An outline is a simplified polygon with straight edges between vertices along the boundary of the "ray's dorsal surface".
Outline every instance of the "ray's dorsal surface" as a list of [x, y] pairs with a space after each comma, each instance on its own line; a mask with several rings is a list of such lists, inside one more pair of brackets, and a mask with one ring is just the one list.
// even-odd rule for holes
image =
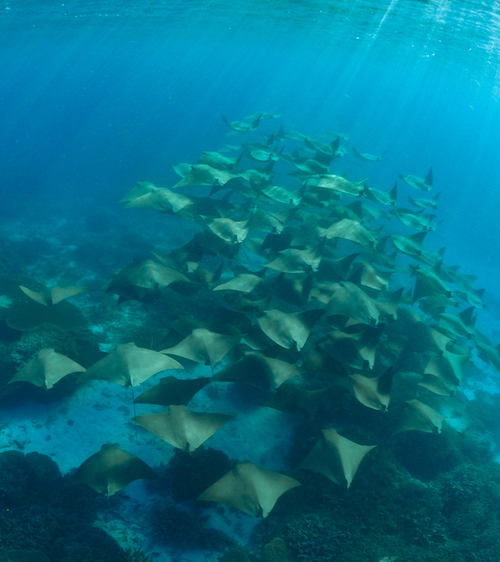
[[412, 175], [408, 175], [404, 176], [400, 174], [401, 179], [403, 179], [407, 184], [416, 189], [419, 189], [425, 191], [431, 191], [433, 184], [433, 177], [432, 166], [427, 175], [428, 176], [423, 177]]
[[61, 287], [57, 286], [52, 287], [41, 292], [37, 292], [21, 285], [19, 287], [23, 292], [27, 296], [33, 300], [45, 306], [52, 306], [66, 299], [87, 291], [88, 289], [82, 286]]
[[9, 384], [20, 381], [25, 381], [40, 387], [52, 388], [56, 383], [64, 377], [72, 373], [81, 373], [86, 371], [86, 369], [74, 361], [50, 348], [46, 348], [40, 350], [9, 382]]
[[105, 357], [96, 363], [87, 370], [85, 374], [80, 377], [79, 382], [85, 382], [92, 380], [104, 380], [118, 384], [122, 386], [135, 386], [139, 385], [155, 374], [165, 370], [174, 369], [183, 369], [182, 365], [172, 358], [158, 352], [136, 346], [132, 341], [130, 343], [118, 345], [116, 350]]
[[225, 356], [234, 346], [240, 342], [243, 336], [239, 335], [227, 335], [215, 333], [203, 328], [197, 328], [187, 337], [175, 346], [162, 350], [161, 354], [168, 354], [189, 359], [198, 363], [205, 364], [214, 364], [222, 360]]
[[173, 446], [177, 448], [191, 452], [197, 449], [201, 445], [221, 427], [233, 418], [232, 415], [217, 413], [193, 412], [183, 405], [171, 405], [168, 411], [158, 414], [143, 414], [132, 419], [134, 421]]
[[335, 429], [322, 429], [322, 435], [320, 439], [303, 462], [299, 466], [300, 469], [307, 469], [321, 474], [340, 485], [345, 485], [349, 487], [360, 464], [363, 459], [376, 445], [367, 446], [358, 444], [340, 435]]
[[198, 496], [199, 501], [213, 501], [225, 503], [255, 517], [267, 517], [280, 497], [287, 491], [301, 485], [298, 481], [287, 476], [268, 470], [261, 469], [249, 461], [236, 463], [232, 470]]
[[84, 461], [76, 471], [74, 475], [74, 482], [86, 484], [99, 493], [110, 497], [124, 488], [130, 483], [138, 479], [151, 479], [156, 478], [154, 471], [143, 461], [134, 455], [121, 449], [119, 444], [108, 444], [102, 446], [101, 450]]

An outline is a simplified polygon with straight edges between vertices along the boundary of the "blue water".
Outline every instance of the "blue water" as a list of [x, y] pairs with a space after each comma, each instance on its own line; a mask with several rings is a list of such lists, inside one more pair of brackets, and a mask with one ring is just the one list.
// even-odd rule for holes
[[[477, 288], [486, 287], [486, 311], [481, 313], [495, 343], [499, 342], [500, 219], [500, 6], [495, 2], [435, 0], [230, 1], [112, 2], [0, 0], [0, 215], [3, 245], [10, 235], [22, 236], [28, 224], [32, 233], [65, 221], [65, 230], [55, 234], [62, 245], [82, 244], [79, 261], [97, 269], [99, 279], [108, 279], [133, 259], [149, 252], [154, 231], [167, 238], [162, 217], [137, 213], [133, 227], [124, 226], [131, 214], [117, 203], [139, 180], [170, 188], [179, 179], [171, 165], [196, 162], [201, 152], [243, 142], [242, 137], [230, 137], [220, 113], [232, 121], [258, 111], [279, 113], [284, 129], [317, 136], [334, 130], [350, 135], [349, 145], [374, 155], [387, 151], [386, 159], [372, 164], [355, 159], [351, 152], [334, 163], [334, 171], [356, 181], [367, 178], [370, 186], [387, 192], [399, 180], [398, 173], [424, 176], [432, 165], [434, 172], [434, 193], [441, 192], [439, 216], [443, 221], [437, 232], [428, 234], [425, 247], [432, 252], [446, 245], [445, 263], [478, 276]], [[85, 273], [69, 265], [36, 263], [36, 247], [25, 264], [32, 276], [44, 284], [56, 284], [60, 272], [76, 283]], [[108, 244], [114, 237], [125, 241], [111, 253]], [[277, 127], [275, 122], [262, 122], [262, 131]], [[137, 224], [144, 228], [146, 239], [140, 240]], [[398, 203], [407, 207], [406, 194]], [[84, 229], [93, 223], [91, 235]]]
[[355, 144], [370, 153], [388, 150], [387, 160], [374, 166], [346, 159], [343, 171], [369, 178], [371, 185], [383, 190], [393, 186], [397, 171], [424, 175], [434, 165], [436, 190], [442, 191], [442, 213], [447, 215], [434, 244], [447, 247], [450, 262], [461, 260], [484, 269], [483, 284], [494, 290], [499, 254], [491, 240], [498, 235], [499, 119], [498, 35], [495, 3], [395, 2], [278, 2], [269, 7], [263, 2], [180, 2], [172, 3], [62, 2], [55, 5], [36, 2], [2, 2], [0, 17], [2, 72], [0, 76], [0, 168], [2, 172], [1, 208], [5, 213], [22, 212], [27, 196], [43, 203], [56, 197], [91, 200], [97, 195], [103, 204], [110, 204], [140, 179], [168, 186], [176, 179], [170, 164], [195, 161], [202, 150], [216, 149], [225, 142], [226, 130], [219, 113], [237, 120], [254, 111], [280, 112], [286, 128], [317, 134], [334, 129], [352, 134]]

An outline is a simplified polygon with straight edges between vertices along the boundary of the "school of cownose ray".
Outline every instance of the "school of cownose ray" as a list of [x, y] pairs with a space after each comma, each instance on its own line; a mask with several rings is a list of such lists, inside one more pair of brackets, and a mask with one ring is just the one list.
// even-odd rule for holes
[[[194, 451], [234, 417], [224, 412], [190, 411], [188, 403], [206, 384], [250, 384], [262, 390], [262, 407], [274, 408], [317, 423], [318, 442], [297, 468], [317, 472], [348, 488], [359, 465], [372, 449], [404, 431], [440, 432], [456, 404], [463, 373], [473, 354], [500, 370], [500, 349], [474, 327], [477, 311], [483, 308], [482, 291], [474, 287], [475, 277], [461, 273], [458, 267], [445, 264], [444, 251], [426, 251], [425, 237], [437, 228], [438, 194], [431, 197], [408, 196], [409, 207], [398, 206], [398, 184], [386, 192], [369, 187], [369, 180], [355, 181], [329, 171], [348, 151], [349, 136], [332, 133], [320, 140], [280, 127], [272, 133], [258, 133], [262, 122], [280, 115], [257, 113], [232, 123], [223, 117], [231, 136], [245, 135], [245, 143], [202, 154], [197, 163], [173, 166], [180, 179], [171, 189], [140, 181], [122, 200], [127, 208], [148, 208], [197, 224], [196, 232], [184, 246], [161, 256], [155, 252], [124, 267], [109, 283], [105, 291], [118, 294], [118, 303], [132, 299], [147, 303], [182, 302], [181, 313], [170, 320], [169, 347], [156, 351], [125, 343], [87, 369], [51, 349], [42, 349], [10, 382], [25, 381], [49, 389], [67, 374], [80, 373], [81, 383], [99, 379], [134, 388], [161, 371], [176, 370], [134, 400], [138, 403], [166, 406], [164, 413], [135, 415], [134, 422], [180, 450]], [[267, 516], [283, 493], [301, 484], [297, 480], [242, 460], [233, 462], [233, 468], [199, 495], [198, 500], [224, 502], [255, 516]], [[154, 471], [143, 461], [114, 444], [106, 444], [77, 469], [74, 479], [110, 496], [137, 478], [154, 478]], [[37, 306], [54, 307], [88, 289], [81, 286], [47, 288], [40, 292], [20, 285], [25, 297]], [[355, 424], [336, 415], [335, 403], [345, 393], [351, 393], [363, 408], [378, 412], [379, 425], [358, 416]], [[429, 193], [433, 187], [432, 167], [426, 176], [400, 175], [406, 186]], [[184, 378], [181, 371], [193, 364], [210, 365], [212, 377]], [[352, 150], [355, 157], [367, 162], [378, 162], [385, 157]], [[398, 234], [398, 220], [406, 234]]]

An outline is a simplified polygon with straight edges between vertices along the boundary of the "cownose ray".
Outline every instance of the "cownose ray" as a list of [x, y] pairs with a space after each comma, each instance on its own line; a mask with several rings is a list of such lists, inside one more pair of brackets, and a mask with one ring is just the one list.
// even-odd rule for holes
[[357, 324], [375, 325], [379, 322], [380, 313], [375, 300], [371, 298], [359, 287], [355, 284], [349, 281], [342, 281], [340, 282], [331, 284], [332, 293], [326, 304], [326, 310], [325, 317], [329, 323], [337, 324], [340, 319], [341, 326]]
[[474, 327], [476, 319], [474, 315], [475, 307], [471, 305], [470, 307], [458, 313], [452, 313], [444, 312], [439, 315], [439, 327], [452, 334], [453, 336], [469, 338], [473, 337], [474, 333]]
[[449, 298], [452, 296], [452, 292], [441, 278], [438, 264], [429, 268], [424, 268], [418, 265], [410, 264], [410, 270], [416, 279], [412, 301], [414, 303], [424, 296], [433, 295], [443, 295]]
[[[239, 249], [239, 245], [237, 241], [229, 242], [225, 240], [207, 228], [203, 218], [199, 216], [199, 221], [202, 225], [203, 231], [195, 235], [196, 240], [196, 244], [200, 249], [202, 253], [202, 256], [224, 256], [231, 259], [235, 257]], [[202, 258], [197, 262], [188, 263], [192, 272], [198, 269]]]
[[454, 396], [457, 390], [457, 386], [449, 381], [439, 377], [433, 375], [427, 374], [422, 380], [418, 382], [418, 386], [425, 388], [434, 394], [441, 396]]
[[273, 358], [268, 357], [259, 352], [251, 351], [246, 353], [241, 359], [214, 374], [213, 379], [222, 382], [236, 382], [250, 384], [260, 388], [275, 390], [281, 386], [286, 381], [300, 374], [302, 371], [297, 365]]
[[240, 313], [244, 313], [247, 316], [252, 317], [256, 314], [262, 314], [269, 306], [272, 296], [270, 293], [266, 297], [259, 294], [234, 291], [226, 291], [221, 294], [219, 292], [216, 297], [217, 302], [225, 309]]
[[446, 418], [433, 408], [416, 399], [406, 400], [405, 408], [402, 419], [399, 422], [398, 427], [395, 432], [396, 433], [407, 431], [420, 431], [428, 433], [441, 433], [443, 422]]
[[140, 196], [130, 199], [125, 206], [125, 208], [151, 208], [166, 213], [177, 213], [194, 205], [195, 202], [193, 198], [174, 192], [167, 188], [163, 188], [154, 186], [146, 193]]
[[306, 271], [297, 275], [286, 276], [284, 273], [280, 273], [278, 276], [273, 278], [273, 285], [275, 289], [274, 297], [294, 306], [304, 307], [310, 300], [312, 287], [313, 287], [313, 276], [310, 271]]
[[[191, 165], [190, 170], [183, 176], [181, 180], [174, 185], [173, 188], [177, 188], [183, 186], [210, 185], [218, 185], [222, 186], [231, 180], [237, 178], [238, 174], [233, 173], [215, 168], [206, 164], [194, 164], [196, 165]], [[181, 172], [185, 172], [184, 168]]]
[[317, 272], [322, 257], [314, 250], [304, 250], [293, 248], [288, 248], [288, 249], [280, 251], [278, 256], [272, 261], [264, 265], [264, 267], [285, 273], [294, 273]]
[[333, 388], [331, 385], [324, 388], [312, 390], [301, 388], [293, 383], [293, 381], [286, 381], [279, 386], [265, 405], [271, 408], [288, 414], [301, 416], [311, 419], [315, 417], [326, 396], [329, 395]]
[[430, 199], [416, 198], [409, 196], [408, 198], [411, 204], [418, 207], [425, 209], [429, 209], [438, 210], [438, 201], [440, 196], [440, 192]]
[[223, 359], [231, 349], [241, 341], [243, 337], [242, 335], [228, 335], [212, 332], [205, 328], [196, 328], [185, 338], [175, 346], [162, 350], [161, 353], [181, 357], [206, 365], [213, 365]]
[[319, 174], [315, 175], [309, 176], [304, 183], [309, 188], [321, 189], [332, 192], [332, 194], [338, 194], [347, 195], [353, 197], [360, 197], [364, 190], [366, 179], [358, 182], [351, 182], [342, 176], [338, 176], [333, 174]]
[[316, 278], [320, 280], [330, 281], [342, 281], [347, 280], [349, 272], [353, 263], [360, 254], [358, 253], [353, 253], [345, 256], [333, 259], [323, 257], [323, 258], [318, 266], [318, 272]]
[[153, 251], [151, 252], [156, 262], [160, 264], [176, 271], [191, 272], [198, 267], [203, 258], [204, 252], [203, 246], [198, 235], [196, 235], [187, 243], [181, 247], [171, 251], [165, 256], [157, 253]]
[[[367, 205], [366, 202], [360, 199], [355, 199], [344, 207], [348, 214], [341, 218], [353, 218], [365, 225], [369, 225], [374, 221], [382, 220], [385, 221], [389, 220], [389, 215], [387, 210], [377, 206]], [[334, 210], [342, 208], [339, 204]]]
[[149, 258], [141, 259], [135, 260], [117, 273], [107, 286], [106, 291], [118, 294], [120, 302], [127, 299], [132, 299], [142, 301], [156, 300], [160, 295], [160, 290], [167, 287], [172, 284], [187, 284], [191, 281], [183, 274], [159, 262]]
[[289, 171], [289, 175], [296, 176], [305, 176], [316, 175], [329, 174], [329, 167], [316, 160], [308, 158], [303, 161], [299, 160], [292, 161], [296, 169], [290, 172]]
[[335, 156], [338, 157], [344, 157], [347, 152], [347, 145], [340, 145], [339, 143], [339, 146], [335, 153]]
[[455, 341], [450, 335], [428, 325], [425, 321], [420, 320], [415, 322], [412, 328], [412, 337], [409, 343], [409, 348], [414, 352], [419, 354], [434, 355], [442, 355], [443, 352], [451, 349]]
[[118, 384], [122, 386], [130, 386], [134, 387], [139, 385], [155, 374], [165, 370], [178, 369], [183, 369], [182, 365], [174, 359], [163, 354], [152, 350], [136, 346], [133, 342], [123, 344], [119, 344], [114, 351], [93, 365], [80, 377], [79, 382], [86, 382], [90, 380], [104, 380]]
[[338, 149], [339, 149], [340, 137], [336, 137], [331, 143], [326, 143], [314, 140], [310, 138], [305, 138], [304, 143], [305, 147], [312, 150], [327, 156], [334, 157]]
[[424, 250], [417, 256], [415, 256], [417, 260], [427, 265], [432, 266], [441, 266], [443, 261], [444, 253], [447, 247], [443, 247], [436, 252], [431, 252]]
[[367, 377], [359, 373], [349, 375], [352, 385], [352, 391], [357, 400], [365, 406], [372, 409], [386, 411], [390, 403], [393, 372], [392, 368], [388, 368], [383, 374], [377, 377]]
[[365, 228], [362, 224], [355, 220], [345, 218], [334, 223], [322, 231], [322, 236], [328, 240], [331, 239], [342, 238], [351, 241], [368, 249], [374, 249], [378, 246], [377, 231], [372, 232]]
[[262, 277], [254, 274], [248, 273], [242, 273], [228, 281], [220, 284], [214, 287], [212, 291], [236, 291], [246, 293], [252, 293], [263, 281]]
[[398, 318], [398, 313], [400, 309], [400, 303], [404, 303], [405, 299], [404, 288], [402, 287], [394, 291], [385, 291], [380, 294], [376, 301], [377, 307], [382, 314], [395, 320], [399, 319]]
[[251, 114], [244, 117], [244, 121], [250, 120], [254, 120], [258, 118], [262, 120], [264, 120], [277, 119], [281, 117], [281, 114], [277, 113], [261, 112], [255, 112]]
[[436, 219], [436, 215], [428, 214], [423, 214], [423, 210], [417, 212], [413, 212], [407, 209], [400, 208], [395, 210], [394, 213], [404, 225], [418, 230], [429, 231], [434, 231], [439, 226], [440, 222], [436, 223], [432, 222]]
[[343, 140], [348, 141], [352, 140], [354, 138], [351, 134], [338, 131], [339, 130], [332, 130], [325, 133], [327, 135], [335, 138], [338, 137]]
[[280, 154], [274, 151], [270, 151], [256, 148], [246, 153], [246, 156], [254, 160], [259, 162], [263, 162], [278, 161], [280, 157]]
[[[303, 163], [307, 161], [308, 157], [304, 156], [302, 156], [297, 148], [296, 148], [292, 151], [294, 152], [289, 152], [283, 151], [282, 153], [282, 157], [284, 161], [294, 164], [297, 163]], [[286, 139], [286, 134], [285, 137]], [[300, 139], [295, 139], [298, 140]]]
[[404, 176], [400, 174], [399, 175], [407, 184], [414, 188], [419, 189], [425, 191], [429, 191], [432, 189], [433, 181], [433, 176], [432, 167], [431, 167], [426, 177], [421, 177], [413, 175], [408, 175]]
[[480, 358], [484, 361], [488, 363], [498, 370], [500, 370], [500, 344], [494, 345], [486, 335], [480, 331], [476, 329], [475, 332], [475, 342], [478, 350], [478, 354]]
[[285, 138], [291, 140], [299, 141], [303, 141], [308, 138], [305, 134], [298, 132], [294, 131], [290, 131], [286, 133], [285, 134]]
[[222, 264], [210, 263], [205, 263], [201, 262], [190, 264], [191, 268], [189, 272], [189, 276], [192, 282], [194, 283], [195, 291], [202, 285], [203, 286], [210, 287], [219, 282], [222, 271]]
[[173, 169], [176, 174], [183, 178], [191, 171], [192, 164], [188, 163], [181, 163], [174, 165], [173, 163], [172, 167]]
[[409, 337], [408, 332], [401, 330], [401, 325], [405, 323], [405, 316], [407, 311], [404, 307], [400, 309], [392, 320], [385, 325], [384, 332], [384, 336], [375, 350], [380, 353], [381, 360], [377, 366], [377, 374], [382, 369], [387, 368], [387, 364], [393, 365], [397, 365], [397, 370], [402, 370], [401, 366], [411, 358], [411, 354], [407, 354], [406, 350]]
[[255, 230], [280, 234], [284, 229], [288, 220], [293, 212], [293, 208], [286, 212], [278, 214], [257, 207], [253, 209], [251, 216], [248, 218], [248, 227], [253, 230]]
[[426, 235], [427, 235], [427, 231], [423, 231], [409, 236], [397, 235], [390, 235], [390, 239], [391, 239], [395, 247], [400, 251], [406, 254], [414, 257], [419, 256], [422, 252], [422, 245]]
[[256, 184], [262, 184], [264, 185], [271, 180], [272, 176], [272, 168], [274, 164], [274, 161], [271, 161], [268, 165], [261, 169], [256, 169], [252, 168], [243, 170], [239, 172], [239, 178], [249, 183], [253, 182]]
[[322, 430], [322, 436], [298, 468], [312, 471], [323, 475], [334, 482], [340, 485], [344, 485], [349, 488], [362, 460], [376, 445], [367, 446], [356, 443], [342, 436], [335, 429], [331, 428]]
[[469, 354], [462, 354], [454, 353], [445, 349], [440, 355], [431, 356], [424, 370], [424, 375], [433, 375], [443, 380], [451, 383], [455, 385], [459, 385], [463, 377], [463, 371], [472, 356]]
[[380, 203], [387, 206], [395, 206], [397, 201], [397, 182], [394, 186], [389, 192], [378, 190], [374, 188], [370, 188], [365, 185], [364, 194], [366, 198], [375, 202]]
[[229, 122], [223, 114], [221, 114], [222, 119], [225, 124], [235, 132], [250, 132], [254, 131], [258, 128], [260, 121], [262, 117], [261, 114], [256, 114], [255, 118], [249, 123], [242, 121], [235, 121]]
[[318, 349], [332, 357], [343, 366], [360, 371], [374, 368], [376, 358], [377, 346], [385, 327], [385, 325], [380, 322], [377, 327], [366, 326], [362, 330], [351, 333], [346, 333], [340, 330], [329, 333], [324, 341], [318, 344]]
[[439, 313], [445, 312], [446, 308], [456, 308], [458, 305], [457, 301], [454, 298], [448, 297], [442, 294], [435, 295], [429, 295], [418, 300], [418, 307], [424, 312], [428, 315], [434, 318], [439, 318]]
[[262, 331], [273, 341], [280, 346], [286, 349], [295, 348], [298, 352], [303, 348], [315, 324], [324, 313], [323, 309], [314, 309], [297, 313], [286, 313], [276, 309], [264, 311], [264, 315], [257, 319], [257, 322]]
[[166, 442], [175, 447], [188, 452], [193, 452], [218, 430], [222, 426], [235, 417], [231, 415], [218, 413], [193, 412], [183, 405], [171, 405], [168, 411], [157, 414], [145, 414], [134, 417], [133, 421], [137, 423]]
[[264, 142], [265, 146], [272, 146], [276, 145], [279, 141], [283, 140], [285, 135], [285, 132], [282, 125], [280, 125], [280, 128], [276, 131], [271, 132], [273, 133], [267, 134], [262, 134], [263, 139], [264, 137]]
[[238, 221], [225, 217], [219, 217], [208, 221], [205, 223], [207, 228], [216, 236], [224, 242], [228, 244], [241, 244], [246, 238], [250, 230], [250, 224], [249, 220]]
[[274, 507], [279, 498], [287, 491], [301, 485], [298, 481], [285, 475], [261, 468], [248, 461], [236, 463], [234, 467], [220, 479], [199, 495], [197, 499], [201, 501], [213, 501], [227, 504], [255, 517], [267, 517]]
[[173, 376], [160, 378], [158, 383], [135, 398], [134, 402], [137, 404], [152, 404], [165, 406], [178, 405], [187, 405], [194, 395], [210, 382], [210, 377], [200, 377], [193, 379], [179, 379]]
[[458, 271], [458, 267], [453, 267], [447, 266], [442, 265], [442, 272], [448, 276], [448, 280], [453, 282], [460, 290], [465, 291], [474, 291], [474, 284], [477, 280], [477, 276], [470, 274], [464, 274]]
[[88, 289], [82, 286], [76, 286], [64, 287], [54, 286], [39, 292], [34, 291], [20, 284], [19, 287], [23, 293], [31, 299], [45, 306], [52, 306], [66, 299], [87, 291]]
[[137, 182], [135, 186], [130, 190], [127, 193], [120, 201], [126, 203], [149, 193], [158, 187], [152, 182], [143, 181], [141, 182]]
[[84, 461], [76, 471], [74, 475], [74, 481], [78, 483], [82, 483], [86, 484], [99, 493], [110, 497], [124, 488], [130, 483], [138, 479], [152, 479], [156, 478], [154, 471], [143, 461], [134, 455], [121, 449], [119, 444], [106, 444], [101, 447], [101, 450]]
[[393, 252], [390, 253], [386, 248], [386, 244], [390, 237], [388, 236], [379, 237], [377, 248], [369, 251], [369, 255], [365, 254], [364, 259], [369, 261], [374, 265], [395, 271], [403, 272], [403, 268], [397, 263], [398, 250], [395, 248]]
[[25, 381], [40, 387], [51, 388], [60, 380], [67, 375], [78, 372], [81, 373], [87, 370], [76, 362], [65, 356], [56, 352], [51, 348], [45, 348], [38, 351], [36, 355], [9, 381], [9, 384], [20, 381]]
[[[0, 317], [5, 329], [9, 328], [20, 331], [28, 330], [47, 324], [61, 328], [68, 332], [88, 327], [88, 322], [81, 309], [64, 299], [53, 306], [46, 306], [23, 294], [19, 287], [18, 280], [10, 278], [6, 284], [6, 273], [0, 279]], [[17, 340], [20, 335], [17, 331], [17, 335], [11, 334], [12, 338]], [[9, 336], [4, 333], [4, 338]]]
[[365, 161], [369, 161], [374, 162], [382, 160], [385, 156], [387, 152], [387, 151], [384, 152], [380, 155], [374, 155], [367, 153], [360, 153], [356, 148], [352, 147], [353, 154], [358, 158]]
[[349, 280], [359, 286], [370, 289], [376, 292], [384, 291], [388, 291], [391, 276], [394, 271], [385, 271], [377, 268], [367, 261], [362, 261], [355, 264], [354, 272], [350, 275]]
[[289, 190], [279, 186], [274, 185], [272, 186], [266, 186], [261, 189], [261, 193], [270, 199], [276, 202], [281, 203], [288, 205], [298, 206], [302, 200], [304, 189], [302, 188], [298, 190], [294, 191]]
[[254, 309], [262, 312], [267, 309], [272, 296], [270, 292], [265, 289], [270, 286], [262, 277], [249, 273], [242, 273], [230, 280], [214, 287], [213, 290], [216, 294], [217, 301], [225, 308], [237, 311], [247, 311], [252, 312]]
[[461, 299], [468, 303], [477, 308], [484, 309], [485, 307], [482, 299], [485, 289], [461, 291], [457, 291], [456, 296]]
[[[340, 203], [335, 205], [330, 205], [328, 219], [332, 219], [334, 222], [342, 219], [349, 219], [354, 220], [364, 225], [369, 225], [373, 219], [365, 215], [364, 210], [364, 206], [362, 200], [358, 198], [346, 205]], [[380, 216], [385, 218], [386, 214], [385, 210], [380, 210], [381, 214]]]
[[306, 221], [310, 219], [304, 226], [298, 230], [291, 228], [285, 231], [286, 236], [283, 236], [281, 240], [276, 239], [276, 246], [263, 244], [263, 249], [271, 248], [279, 252], [283, 251], [290, 248], [294, 248], [302, 250], [311, 250], [320, 252], [324, 255], [326, 240], [323, 236], [324, 229], [316, 224], [316, 217], [307, 217], [307, 213], [302, 213], [300, 219]]
[[238, 165], [243, 155], [243, 153], [235, 157], [230, 157], [220, 154], [220, 152], [208, 151], [204, 151], [198, 160], [198, 164], [203, 164], [208, 165], [214, 168], [227, 171], [234, 170]]

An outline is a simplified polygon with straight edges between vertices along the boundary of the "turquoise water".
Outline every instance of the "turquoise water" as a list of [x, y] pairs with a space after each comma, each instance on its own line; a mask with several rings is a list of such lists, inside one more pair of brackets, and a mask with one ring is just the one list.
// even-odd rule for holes
[[443, 190], [442, 208], [448, 217], [439, 233], [452, 258], [468, 256], [477, 266], [498, 261], [494, 248], [485, 249], [489, 237], [497, 231], [495, 204], [498, 181], [498, 36], [496, 3], [394, 2], [272, 2], [150, 2], [136, 6], [131, 3], [58, 2], [45, 5], [38, 2], [3, 2], [0, 13], [2, 72], [0, 79], [2, 126], [0, 141], [4, 186], [16, 186], [15, 193], [5, 187], [2, 208], [7, 208], [28, 193], [51, 195], [53, 187], [80, 194], [98, 190], [108, 201], [144, 177], [163, 185], [174, 179], [170, 163], [193, 160], [203, 150], [223, 144], [226, 131], [220, 117], [221, 112], [236, 120], [258, 109], [282, 113], [287, 127], [311, 133], [345, 129], [368, 152], [388, 150], [388, 157], [375, 171], [360, 169], [380, 190], [391, 187], [396, 172], [423, 174], [433, 164], [438, 188]]

